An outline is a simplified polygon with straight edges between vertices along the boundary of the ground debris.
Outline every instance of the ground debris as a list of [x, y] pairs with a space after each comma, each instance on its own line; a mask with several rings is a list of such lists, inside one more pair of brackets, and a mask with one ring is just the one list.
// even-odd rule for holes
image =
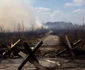
[[[56, 57], [56, 58], [38, 58], [39, 60], [41, 65], [45, 66], [47, 70], [85, 70], [85, 59], [67, 59], [67, 58]], [[18, 58], [18, 59], [10, 59], [9, 58], [5, 60], [6, 59], [2, 60], [2, 62], [0, 63], [0, 70], [17, 70], [18, 69], [18, 67], [24, 59], [23, 58]], [[27, 64], [24, 66], [22, 70], [38, 70], [31, 63], [27, 62]], [[59, 63], [60, 65], [58, 66], [58, 64], [55, 63]], [[46, 61], [49, 60], [49, 61]], [[51, 61], [49, 62], [49, 61]]]

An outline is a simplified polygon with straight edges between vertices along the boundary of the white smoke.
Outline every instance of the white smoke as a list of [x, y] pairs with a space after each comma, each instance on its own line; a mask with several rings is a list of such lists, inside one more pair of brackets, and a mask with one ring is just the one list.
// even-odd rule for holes
[[0, 0], [0, 26], [4, 26], [4, 28], [7, 32], [7, 30], [14, 31], [15, 30], [16, 32], [19, 24], [21, 25], [21, 28], [24, 27], [24, 30], [31, 30], [32, 28], [35, 29], [42, 27], [41, 23], [37, 22], [36, 21], [33, 15], [32, 16], [32, 12], [30, 8], [29, 9], [30, 5], [30, 0], [28, 0], [28, 2], [27, 4], [26, 2], [27, 0]]

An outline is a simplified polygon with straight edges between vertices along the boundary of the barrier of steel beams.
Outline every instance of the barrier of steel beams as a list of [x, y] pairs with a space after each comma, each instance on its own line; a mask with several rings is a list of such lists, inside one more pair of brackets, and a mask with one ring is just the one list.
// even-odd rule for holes
[[[22, 57], [26, 57], [24, 61], [21, 63], [21, 65], [18, 67], [18, 70], [21, 70], [22, 68], [27, 62], [28, 61], [33, 64], [37, 69], [40, 69], [40, 70], [46, 70], [46, 68], [41, 65], [36, 57], [36, 58], [35, 53], [43, 43], [41, 40], [39, 43], [36, 45], [33, 51], [26, 42], [23, 44], [26, 51], [27, 51], [27, 54], [26, 54], [20, 51], [19, 53], [19, 55], [21, 55]], [[27, 57], [26, 56], [27, 56]]]
[[[75, 55], [73, 50], [73, 47], [75, 46], [81, 42], [81, 39], [78, 40], [78, 41], [76, 41], [76, 42], [72, 43], [69, 40], [67, 35], [65, 35], [65, 40], [66, 40], [66, 43], [64, 41], [63, 44], [66, 48], [64, 50], [60, 52], [57, 55], [59, 55], [62, 54], [63, 52], [65, 52], [65, 51], [69, 51], [73, 58], [75, 58]], [[66, 43], [68, 43], [66, 44]]]
[[7, 48], [3, 53], [3, 57], [7, 52], [11, 51], [10, 56], [13, 56], [13, 52], [12, 48], [16, 46], [20, 41], [20, 39], [18, 40], [13, 44], [12, 42], [10, 46], [7, 46]]

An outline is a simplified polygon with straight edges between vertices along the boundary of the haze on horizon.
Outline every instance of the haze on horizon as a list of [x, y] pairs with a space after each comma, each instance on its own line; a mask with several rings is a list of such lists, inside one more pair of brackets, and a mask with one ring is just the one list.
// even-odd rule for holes
[[32, 28], [34, 29], [41, 28], [43, 24], [44, 23], [49, 21], [53, 22], [57, 21], [61, 21], [72, 22], [73, 24], [77, 23], [75, 24], [81, 24], [83, 23], [85, 19], [84, 20], [85, 14], [85, 0], [0, 0], [0, 26], [4, 26], [2, 27], [6, 30], [12, 31], [16, 30], [17, 32], [18, 27], [16, 26], [20, 26], [23, 30], [24, 27], [24, 30], [31, 30]]

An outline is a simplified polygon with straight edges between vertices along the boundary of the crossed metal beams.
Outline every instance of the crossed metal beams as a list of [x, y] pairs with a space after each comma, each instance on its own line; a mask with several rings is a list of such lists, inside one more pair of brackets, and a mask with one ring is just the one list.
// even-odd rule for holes
[[[63, 44], [66, 48], [63, 51], [60, 52], [57, 55], [59, 55], [62, 54], [63, 52], [65, 52], [65, 51], [69, 51], [73, 58], [75, 58], [75, 54], [74, 54], [73, 48], [75, 46], [81, 42], [81, 39], [78, 40], [79, 40], [73, 43], [70, 43], [69, 39], [69, 40], [67, 35], [65, 35], [65, 40], [66, 40], [66, 43], [64, 41]], [[66, 44], [66, 43], [68, 43]]]
[[[25, 49], [27, 53], [28, 54], [26, 54], [19, 50], [19, 53], [17, 53], [21, 56], [25, 58], [25, 59], [22, 63], [18, 68], [18, 70], [21, 70], [22, 68], [26, 63], [28, 61], [33, 64], [36, 68], [42, 70], [46, 70], [46, 68], [41, 65], [35, 55], [35, 53], [43, 43], [41, 40], [35, 47], [33, 50], [32, 50], [26, 42], [23, 44]], [[11, 54], [13, 52], [12, 48], [13, 50], [13, 46], [14, 48], [16, 44], [17, 45], [20, 41], [20, 38], [19, 40], [14, 43], [14, 45], [12, 42], [11, 46], [7, 46], [7, 50], [6, 48], [4, 52], [3, 53], [4, 56], [7, 52], [11, 51]]]
[[24, 55], [23, 51], [21, 55], [19, 51], [19, 56], [20, 54], [23, 58], [25, 56], [23, 55], [27, 56], [25, 59], [18, 68], [18, 70], [21, 70], [22, 68], [26, 63], [28, 61], [33, 64], [36, 68], [42, 70], [46, 70], [46, 68], [41, 65], [38, 60], [34, 54], [39, 48], [43, 43], [41, 40], [37, 45], [36, 45], [34, 50], [32, 50], [26, 42], [23, 44], [25, 49], [27, 52], [27, 54], [25, 54]]
[[[46, 70], [46, 68], [42, 66], [39, 62], [38, 59], [36, 58], [35, 53], [39, 48], [44, 43], [41, 41], [37, 44], [33, 50], [29, 46], [26, 41], [26, 42], [23, 44], [25, 49], [26, 50], [27, 54], [26, 54], [21, 51], [18, 54], [26, 59], [21, 63], [21, 65], [18, 67], [18, 70], [21, 70], [22, 68], [27, 63], [28, 60], [30, 63], [32, 63], [37, 69], [40, 69], [40, 70]], [[65, 35], [65, 40], [66, 40], [66, 43], [64, 41], [63, 44], [66, 48], [64, 50], [57, 54], [57, 55], [60, 55], [62, 53], [68, 50], [68, 49], [73, 58], [75, 58], [75, 55], [73, 50], [73, 46], [74, 46], [78, 44], [81, 42], [81, 39], [73, 43], [70, 43], [69, 39], [69, 40], [67, 35]], [[20, 42], [20, 39], [18, 41], [13, 44], [11, 44], [11, 46], [7, 48], [7, 50], [2, 54], [5, 55], [9, 50], [11, 50], [14, 46]], [[67, 43], [67, 44], [66, 44]]]
[[10, 46], [7, 46], [7, 50], [6, 48], [4, 52], [3, 53], [3, 57], [7, 52], [11, 51], [11, 55], [9, 56], [13, 55], [13, 49], [12, 51], [13, 47], [15, 47], [20, 41], [20, 39], [18, 40], [13, 44], [12, 42]]

